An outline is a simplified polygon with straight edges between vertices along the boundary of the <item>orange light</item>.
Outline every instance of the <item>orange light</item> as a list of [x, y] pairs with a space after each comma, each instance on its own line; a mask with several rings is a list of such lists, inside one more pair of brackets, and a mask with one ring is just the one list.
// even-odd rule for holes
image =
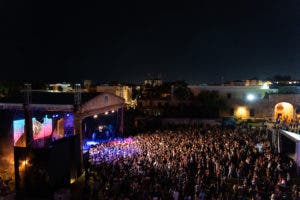
[[29, 164], [29, 161], [28, 160], [24, 160], [23, 162], [22, 160], [22, 165], [25, 166]]
[[25, 159], [27, 160], [20, 161], [20, 169], [26, 169], [26, 168], [31, 166], [29, 160]]
[[244, 119], [248, 117], [249, 117], [249, 112], [247, 108], [243, 106], [239, 106], [239, 108], [238, 106], [235, 114], [236, 117]]
[[278, 119], [276, 118], [280, 117], [280, 120], [287, 120], [289, 121], [293, 119], [294, 113], [294, 109], [292, 104], [285, 102], [281, 102], [275, 105], [274, 114], [274, 119]]
[[75, 182], [75, 178], [71, 178], [70, 180], [70, 184], [73, 184]]

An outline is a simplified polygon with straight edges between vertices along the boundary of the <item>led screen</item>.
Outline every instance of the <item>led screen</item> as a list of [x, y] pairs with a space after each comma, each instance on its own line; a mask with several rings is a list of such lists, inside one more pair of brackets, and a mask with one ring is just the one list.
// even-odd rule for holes
[[21, 120], [14, 120], [13, 123], [14, 139], [14, 144], [15, 146], [17, 142], [21, 137], [24, 133], [24, 129], [25, 121], [24, 119], [19, 119]]
[[38, 121], [34, 118], [32, 119], [33, 129], [33, 139], [35, 140], [50, 136], [52, 132], [52, 119], [50, 118], [45, 117], [43, 120], [43, 123], [42, 123]]
[[[32, 119], [33, 139], [35, 140], [50, 136], [52, 132], [52, 120], [51, 118], [47, 118], [47, 115], [44, 119], [43, 117], [43, 123], [42, 123], [35, 119], [37, 118], [32, 118]], [[13, 122], [14, 140], [14, 144], [15, 146], [17, 142], [21, 137], [24, 133], [25, 125], [25, 120], [23, 119], [19, 119], [21, 120], [14, 120]]]

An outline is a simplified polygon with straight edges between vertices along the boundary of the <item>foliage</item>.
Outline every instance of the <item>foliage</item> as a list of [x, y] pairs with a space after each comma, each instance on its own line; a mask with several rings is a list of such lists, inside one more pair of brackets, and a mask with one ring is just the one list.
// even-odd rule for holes
[[19, 92], [20, 92], [21, 89], [23, 89], [24, 85], [22, 82], [18, 81], [1, 81], [0, 84], [0, 96], [4, 96], [13, 95]]
[[196, 109], [199, 113], [201, 115], [205, 117], [217, 117], [219, 116], [219, 112], [226, 109], [227, 108], [227, 104], [225, 99], [219, 95], [220, 94], [216, 91], [203, 91], [197, 96], [195, 104], [196, 108]]
[[179, 100], [181, 101], [183, 100], [187, 100], [191, 98], [192, 97], [192, 93], [190, 89], [188, 88], [186, 83], [183, 81], [179, 81], [174, 84], [174, 97]]
[[291, 76], [289, 75], [275, 75], [273, 78], [274, 81], [290, 81], [291, 80]]

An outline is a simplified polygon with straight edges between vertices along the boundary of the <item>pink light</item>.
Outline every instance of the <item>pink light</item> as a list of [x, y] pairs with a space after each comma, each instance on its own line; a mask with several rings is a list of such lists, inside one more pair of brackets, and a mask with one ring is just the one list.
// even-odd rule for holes
[[44, 123], [43, 124], [39, 122], [34, 118], [33, 119], [33, 136], [34, 140], [35, 140], [50, 136], [52, 132], [52, 119], [50, 118], [46, 118], [45, 116], [44, 121]]
[[13, 123], [14, 139], [14, 145], [16, 145], [16, 143], [24, 133], [24, 130], [25, 120], [23, 119], [19, 120], [14, 120]]
[[[44, 119], [44, 123], [43, 124], [36, 120], [36, 118], [32, 118], [33, 139], [35, 140], [50, 136], [52, 132], [52, 119], [50, 118], [45, 117]], [[13, 123], [14, 140], [14, 144], [15, 146], [17, 142], [25, 132], [24, 128], [25, 124], [25, 120], [23, 119], [19, 120], [14, 120]]]

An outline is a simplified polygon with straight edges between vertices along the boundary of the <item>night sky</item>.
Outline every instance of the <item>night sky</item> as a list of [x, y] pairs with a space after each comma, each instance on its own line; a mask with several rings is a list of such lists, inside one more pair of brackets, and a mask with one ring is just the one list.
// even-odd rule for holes
[[277, 74], [290, 75], [296, 79], [300, 79], [300, 0], [268, 0], [230, 1], [218, 0], [196, 1], [192, 3], [187, 1], [164, 1], [106, 1], [19, 1], [3, 0], [0, 4], [1, 60], [1, 79], [69, 80], [90, 79], [98, 81], [122, 81], [137, 82], [142, 80], [149, 75], [156, 76], [160, 75], [164, 80], [176, 80], [183, 79], [190, 83], [217, 82], [222, 75], [225, 80], [245, 79], [255, 77], [263, 79]]

